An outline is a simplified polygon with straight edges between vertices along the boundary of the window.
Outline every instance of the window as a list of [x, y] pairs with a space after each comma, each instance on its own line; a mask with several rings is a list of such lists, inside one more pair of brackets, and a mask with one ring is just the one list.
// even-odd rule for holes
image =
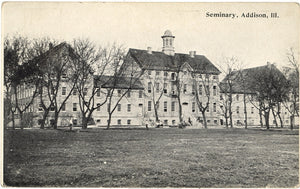
[[127, 121], [127, 125], [131, 125], [131, 120], [129, 118]]
[[217, 124], [217, 120], [214, 120], [214, 124]]
[[87, 95], [87, 90], [89, 89], [85, 88], [84, 87], [83, 94], [84, 96]]
[[223, 96], [221, 94], [220, 96], [220, 100], [223, 100]]
[[168, 72], [166, 70], [164, 73], [165, 78], [166, 77], [168, 76]]
[[148, 111], [151, 111], [151, 106], [152, 102], [150, 101], [148, 101]]
[[251, 107], [251, 114], [254, 114], [254, 107]]
[[239, 101], [239, 95], [237, 93], [236, 98], [236, 100]]
[[97, 119], [96, 121], [97, 123], [101, 123], [101, 119]]
[[66, 95], [66, 87], [62, 87], [62, 95]]
[[77, 94], [77, 90], [75, 89], [73, 89], [73, 95], [76, 95]]
[[213, 95], [216, 96], [217, 94], [217, 90], [216, 86], [213, 86]]
[[166, 39], [166, 46], [168, 46], [168, 39]]
[[187, 89], [187, 84], [184, 84], [183, 92], [186, 93]]
[[167, 83], [164, 83], [164, 92], [166, 95], [167, 91], [167, 85], [168, 87]]
[[171, 79], [174, 80], [175, 80], [175, 73], [172, 73], [171, 75]]
[[77, 126], [77, 119], [73, 119], [73, 125], [76, 126]]
[[213, 78], [215, 81], [217, 78], [217, 76], [214, 75]]
[[210, 123], [210, 120], [207, 120], [207, 123]]
[[141, 90], [139, 90], [139, 98], [142, 98], [143, 96], [143, 91]]
[[43, 111], [42, 103], [40, 103], [38, 109], [38, 111]]
[[132, 91], [128, 90], [127, 95], [128, 98], [132, 97], [131, 96], [131, 92]]
[[175, 125], [176, 121], [175, 123], [175, 120], [172, 120], [172, 125]]
[[73, 103], [73, 111], [77, 111], [77, 103]]
[[121, 104], [118, 104], [117, 107], [117, 111], [119, 111], [120, 113], [121, 109]]
[[171, 104], [171, 111], [175, 111], [175, 101], [172, 101]]
[[164, 112], [167, 112], [167, 101], [165, 101], [164, 104]]
[[192, 85], [192, 95], [196, 94], [195, 93], [195, 87], [196, 86]]
[[202, 85], [199, 85], [199, 95], [202, 95]]
[[151, 93], [151, 87], [152, 83], [150, 82], [148, 82], [148, 93]]
[[55, 91], [55, 89], [53, 87], [51, 90], [51, 95], [54, 95]]
[[118, 125], [121, 125], [121, 119], [118, 119], [117, 122]]
[[118, 96], [119, 98], [121, 95], [121, 89], [119, 89], [117, 90]]
[[66, 110], [65, 103], [63, 103], [62, 106], [61, 110], [64, 111]]
[[62, 75], [62, 79], [66, 79], [67, 77], [66, 73], [63, 73]]
[[216, 103], [213, 103], [213, 112], [216, 112]]
[[97, 103], [97, 111], [100, 111], [100, 103]]
[[156, 71], [156, 76], [159, 76], [160, 72], [158, 71]]
[[164, 125], [168, 125], [168, 120], [164, 120]]
[[205, 78], [208, 79], [209, 79], [209, 74], [205, 74]]
[[239, 114], [239, 106], [237, 106], [236, 109], [236, 113]]
[[97, 88], [96, 90], [96, 94], [99, 98], [100, 96], [100, 88]]
[[192, 102], [192, 112], [195, 112], [195, 102]]
[[158, 93], [160, 91], [159, 84], [160, 83], [155, 83], [156, 92]]
[[131, 112], [131, 104], [127, 104], [127, 112]]
[[148, 74], [150, 77], [151, 74], [151, 70], [148, 70]]
[[38, 94], [42, 94], [43, 88], [41, 88], [38, 90]]
[[55, 111], [55, 109], [54, 105], [51, 105], [50, 110], [51, 111]]
[[209, 106], [208, 106], [206, 111], [209, 112]]

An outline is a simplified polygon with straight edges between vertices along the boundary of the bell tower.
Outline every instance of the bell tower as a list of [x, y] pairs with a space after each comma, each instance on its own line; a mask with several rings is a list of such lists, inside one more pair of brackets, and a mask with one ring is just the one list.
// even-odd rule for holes
[[173, 56], [175, 52], [174, 48], [173, 44], [174, 46], [174, 40], [175, 36], [173, 36], [170, 30], [166, 30], [164, 33], [164, 35], [160, 37], [163, 39], [163, 45], [162, 52], [168, 55], [172, 55]]

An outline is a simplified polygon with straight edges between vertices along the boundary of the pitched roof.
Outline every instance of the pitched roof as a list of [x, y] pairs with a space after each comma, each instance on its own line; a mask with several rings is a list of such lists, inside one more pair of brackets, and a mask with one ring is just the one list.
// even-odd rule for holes
[[42, 66], [41, 63], [42, 63], [47, 59], [52, 56], [57, 55], [62, 51], [65, 50], [67, 50], [68, 54], [71, 58], [73, 58], [77, 56], [73, 49], [70, 45], [65, 42], [63, 42], [51, 48], [44, 53], [36, 57], [30, 61], [28, 61], [35, 64], [36, 62], [38, 66]]
[[222, 93], [229, 92], [229, 87], [227, 81], [232, 81], [232, 93], [244, 93], [253, 94], [255, 93], [255, 89], [253, 87], [253, 83], [256, 83], [254, 82], [260, 79], [258, 78], [268, 72], [265, 71], [272, 69], [270, 68], [272, 68], [275, 73], [280, 75], [280, 77], [284, 77], [282, 73], [272, 64], [268, 64], [268, 65], [250, 68], [239, 70], [235, 70], [225, 76], [225, 77], [220, 83], [220, 92]]
[[130, 88], [131, 89], [144, 89], [144, 87], [140, 80], [138, 78], [130, 77], [117, 77], [104, 75], [100, 76], [99, 75], [95, 75], [94, 78], [94, 84], [96, 87], [109, 88], [126, 89]]
[[147, 52], [147, 50], [134, 49], [130, 48], [128, 52], [128, 55], [132, 57], [139, 65], [142, 69], [158, 70], [175, 71], [181, 66], [185, 63], [187, 63], [193, 68], [195, 72], [200, 73], [220, 74], [221, 73], [205, 56], [201, 55], [196, 55], [193, 57], [187, 54], [177, 53], [174, 54], [174, 56], [167, 55], [162, 52], [154, 51], [150, 53]]

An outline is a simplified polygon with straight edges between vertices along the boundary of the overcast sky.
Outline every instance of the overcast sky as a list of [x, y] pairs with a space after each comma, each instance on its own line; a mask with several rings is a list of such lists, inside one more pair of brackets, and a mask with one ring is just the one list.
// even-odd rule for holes
[[[13, 35], [17, 33], [29, 37], [42, 37], [46, 36], [60, 40], [70, 41], [74, 38], [82, 37], [87, 38], [101, 45], [116, 42], [130, 48], [146, 49], [149, 45], [154, 50], [161, 50], [162, 44], [161, 37], [166, 29], [170, 29], [175, 37], [175, 52], [187, 53], [193, 49], [198, 54], [204, 55], [215, 64], [220, 64], [223, 58], [234, 56], [241, 60], [248, 67], [263, 65], [268, 61], [275, 62], [281, 66], [287, 63], [285, 54], [290, 47], [298, 48], [299, 42], [299, 7], [293, 3], [281, 3], [265, 4], [261, 3], [243, 4], [233, 3], [229, 4], [187, 3], [183, 4], [177, 3], [75, 3], [10, 3], [3, 4], [2, 15], [2, 34]], [[275, 19], [253, 18], [241, 18], [241, 13], [267, 13], [276, 12], [280, 17]], [[206, 12], [215, 13], [236, 13], [240, 18], [216, 18], [206, 17]]]

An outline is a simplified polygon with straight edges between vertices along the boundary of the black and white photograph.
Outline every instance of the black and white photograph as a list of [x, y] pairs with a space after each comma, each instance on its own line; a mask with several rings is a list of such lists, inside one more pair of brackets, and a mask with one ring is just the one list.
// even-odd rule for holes
[[25, 2], [2, 2], [1, 29], [1, 92], [1, 145], [1, 187], [61, 187], [146, 188], [299, 188], [299, 73], [300, 7], [298, 3], [262, 3], [136, 2]]

